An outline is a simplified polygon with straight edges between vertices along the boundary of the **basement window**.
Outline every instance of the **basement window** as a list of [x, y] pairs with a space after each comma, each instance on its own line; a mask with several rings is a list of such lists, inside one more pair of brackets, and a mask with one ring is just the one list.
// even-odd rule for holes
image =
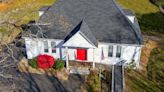
[[46, 53], [50, 52], [48, 50], [48, 41], [44, 41], [44, 52]]
[[117, 46], [116, 57], [121, 57], [121, 46]]
[[108, 51], [108, 55], [109, 57], [113, 57], [113, 46], [109, 46]]
[[51, 43], [52, 53], [56, 53], [56, 43], [52, 41]]

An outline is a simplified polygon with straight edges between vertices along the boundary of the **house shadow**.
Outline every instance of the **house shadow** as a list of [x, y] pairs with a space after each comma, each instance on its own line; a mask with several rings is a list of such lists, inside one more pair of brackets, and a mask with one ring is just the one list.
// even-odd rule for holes
[[164, 34], [164, 15], [160, 12], [154, 12], [156, 13], [141, 14], [136, 14], [138, 18], [139, 23], [141, 28], [142, 33], [148, 34], [149, 35], [153, 35]]

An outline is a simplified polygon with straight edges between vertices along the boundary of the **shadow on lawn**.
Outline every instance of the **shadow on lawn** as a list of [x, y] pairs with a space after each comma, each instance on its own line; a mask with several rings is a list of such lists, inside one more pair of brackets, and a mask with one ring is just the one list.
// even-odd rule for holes
[[148, 34], [149, 35], [162, 34], [160, 33], [164, 34], [164, 15], [162, 13], [158, 12], [154, 13], [144, 14], [143, 15], [139, 14], [137, 14], [138, 19], [141, 29], [142, 32]]
[[129, 75], [128, 77], [128, 81], [131, 81], [129, 82], [130, 90], [136, 90], [133, 92], [142, 92], [140, 91], [149, 92], [161, 92], [157, 85], [152, 81], [147, 79], [147, 77], [139, 74], [137, 72], [133, 73], [135, 74], [135, 76], [133, 75]]

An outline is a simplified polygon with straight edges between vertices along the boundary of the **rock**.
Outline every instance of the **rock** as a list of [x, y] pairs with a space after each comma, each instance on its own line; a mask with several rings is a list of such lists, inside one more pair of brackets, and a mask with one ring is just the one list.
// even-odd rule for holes
[[64, 69], [60, 71], [56, 71], [56, 73], [53, 73], [55, 77], [56, 77], [61, 80], [68, 80], [69, 74], [69, 72], [65, 69]]
[[39, 69], [31, 68], [33, 67], [29, 66], [28, 61], [25, 57], [17, 64], [19, 65], [17, 65], [20, 72], [30, 73], [41, 74], [46, 74], [50, 76], [54, 76], [58, 78], [59, 79], [64, 80], [68, 80], [69, 72], [67, 69], [63, 69], [59, 71], [55, 71], [55, 70], [51, 68], [49, 69], [45, 69], [37, 68]]
[[19, 65], [17, 65], [20, 72], [26, 72], [27, 73], [28, 72], [28, 68], [29, 64], [28, 66], [28, 61], [25, 57], [17, 64]]
[[18, 64], [18, 68], [20, 72], [30, 73], [41, 74], [45, 74], [45, 71], [42, 69], [38, 69], [32, 68], [30, 65], [29, 67], [28, 60], [24, 57]]
[[44, 70], [40, 68], [38, 68], [39, 72], [43, 74], [47, 73], [44, 71], [46, 70]]

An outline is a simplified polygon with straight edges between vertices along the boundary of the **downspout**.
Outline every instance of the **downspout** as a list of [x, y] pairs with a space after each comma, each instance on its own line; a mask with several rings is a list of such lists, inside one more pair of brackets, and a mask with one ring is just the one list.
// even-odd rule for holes
[[93, 69], [95, 68], [95, 64], [94, 53], [95, 55], [94, 51], [95, 49], [93, 47]]
[[68, 51], [68, 47], [66, 47], [66, 68], [69, 69], [69, 64]]

